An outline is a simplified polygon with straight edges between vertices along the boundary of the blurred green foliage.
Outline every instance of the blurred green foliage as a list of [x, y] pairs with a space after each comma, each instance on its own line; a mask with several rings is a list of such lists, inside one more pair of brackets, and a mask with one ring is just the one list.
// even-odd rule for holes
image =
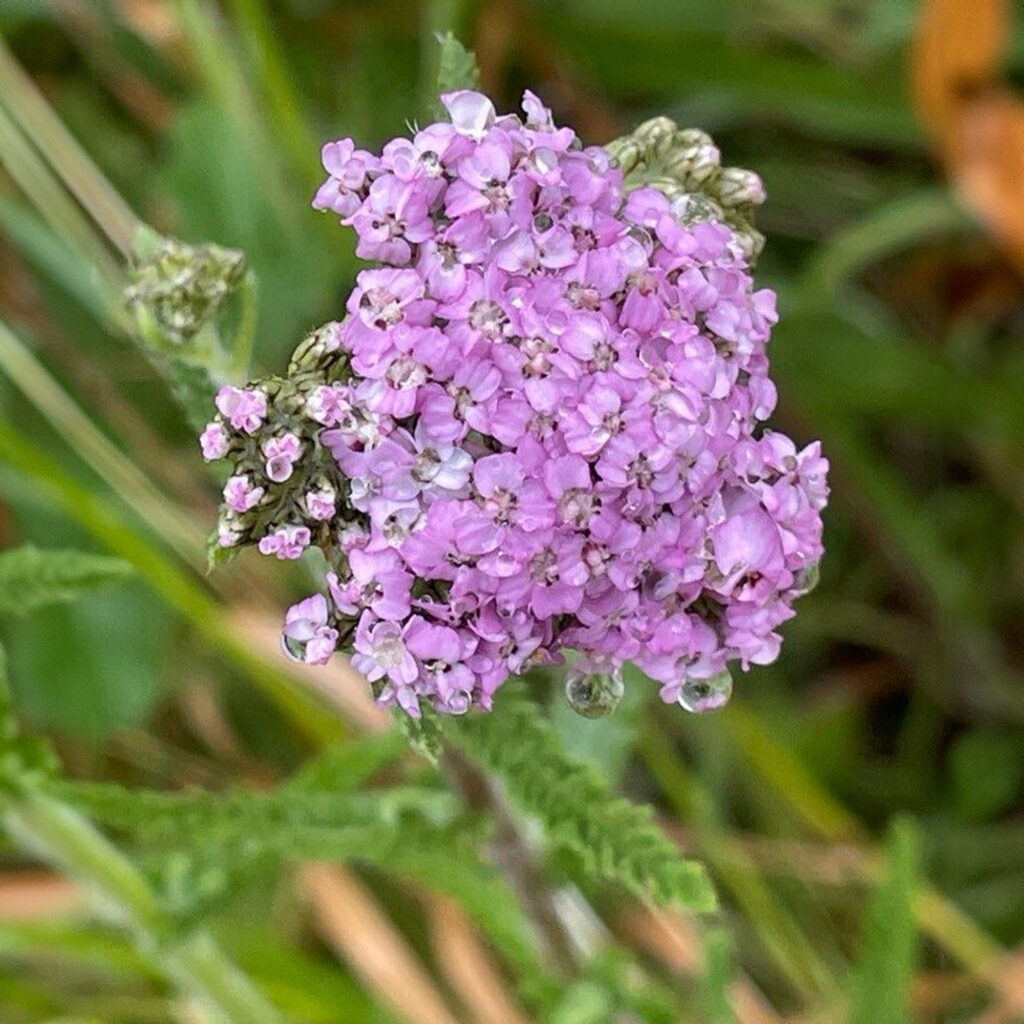
[[[819, 1019], [967, 1022], [1011, 991], [1013, 976], [995, 962], [1024, 940], [1024, 494], [1024, 286], [942, 181], [911, 109], [906, 67], [918, 0], [651, 0], [643, 5], [594, 0], [445, 3], [224, 0], [4, 0], [0, 31], [75, 137], [140, 217], [166, 235], [243, 249], [259, 283], [255, 368], [276, 371], [305, 331], [340, 314], [356, 268], [349, 233], [310, 209], [321, 141], [349, 134], [371, 148], [423, 115], [437, 59], [432, 33], [450, 26], [477, 52], [484, 88], [506, 109], [529, 86], [591, 142], [604, 142], [654, 113], [712, 131], [728, 162], [760, 171], [770, 195], [757, 224], [770, 240], [757, 273], [779, 293], [782, 318], [770, 348], [781, 399], [776, 421], [801, 441], [820, 437], [834, 467], [822, 583], [789, 624], [780, 661], [737, 680], [737, 705], [710, 720], [652, 706], [638, 679], [614, 719], [594, 723], [570, 716], [551, 693], [554, 735], [613, 783], [661, 808], [672, 836], [708, 863], [732, 937], [728, 946], [710, 931], [705, 960], [685, 976], [628, 936], [558, 993], [524, 982], [522, 942], [504, 891], [488, 906], [489, 876], [457, 872], [430, 822], [393, 876], [370, 856], [359, 860], [361, 878], [447, 994], [451, 990], [422, 909], [399, 885], [410, 879], [459, 899], [499, 954], [508, 990], [561, 1024], [618, 1020], [728, 1020], [730, 978], [753, 981], [780, 1013]], [[112, 303], [119, 266], [86, 218], [33, 199], [11, 165], [0, 183], [0, 316], [30, 345], [39, 369], [92, 421], [100, 442], [62, 426], [60, 399], [38, 389], [30, 399], [0, 358], [0, 543], [114, 552], [136, 564], [142, 578], [1, 626], [19, 716], [54, 737], [71, 773], [82, 778], [167, 788], [280, 779], [339, 728], [324, 705], [303, 696], [218, 611], [258, 598], [273, 607], [304, 592], [303, 570], [273, 572], [246, 558], [238, 582], [202, 575], [201, 547], [216, 493], [168, 387], [130, 343]], [[0, 1020], [14, 1024], [48, 1021], [158, 1022], [181, 1018], [159, 969], [109, 926], [81, 920], [8, 921], [0, 904]], [[311, 937], [286, 881], [219, 893], [216, 934], [290, 1020], [396, 1021], [386, 993]], [[619, 902], [593, 889], [570, 849], [545, 863], [557, 885], [584, 894], [618, 935]], [[411, 785], [437, 785], [435, 770], [394, 754], [351, 769], [360, 785], [389, 772]], [[892, 831], [884, 879], [864, 922], [865, 891], [879, 874], [874, 840], [905, 812], [916, 822]], [[1024, 79], [1024, 40], [1018, 13], [1006, 60], [1009, 81]], [[917, 1005], [911, 1016], [904, 1000], [919, 945]], [[164, 515], [156, 513], [131, 469], [153, 481]], [[196, 691], [211, 695], [215, 724], [196, 710]]]

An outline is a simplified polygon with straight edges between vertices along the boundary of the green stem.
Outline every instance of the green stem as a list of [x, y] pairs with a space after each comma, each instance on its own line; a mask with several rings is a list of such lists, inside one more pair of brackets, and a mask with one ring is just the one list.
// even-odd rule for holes
[[131, 929], [143, 954], [157, 955], [166, 974], [184, 991], [198, 997], [205, 1005], [210, 1021], [219, 1024], [282, 1024], [282, 1018], [238, 968], [225, 955], [207, 932], [197, 932], [175, 941], [175, 923], [139, 871], [81, 815], [60, 802], [30, 788], [9, 799], [2, 819], [7, 831], [19, 844], [76, 878], [98, 893], [106, 905], [112, 906]]
[[419, 83], [420, 111], [429, 115], [439, 110], [438, 99], [442, 49], [437, 40], [438, 35], [449, 31], [468, 48], [472, 48], [473, 26], [479, 5], [479, 0], [430, 0], [422, 6], [420, 18], [420, 78]]
[[312, 188], [319, 183], [318, 146], [309, 126], [276, 34], [263, 0], [230, 0], [230, 5], [241, 31], [240, 35], [255, 65], [253, 76], [264, 96], [270, 118], [277, 126], [276, 136], [289, 151], [288, 155], [294, 171], [300, 177], [303, 187]]
[[230, 363], [227, 369], [228, 379], [233, 382], [238, 383], [246, 379], [249, 371], [253, 347], [255, 342], [258, 312], [258, 299], [257, 280], [252, 271], [247, 271], [238, 288], [238, 299], [240, 310], [238, 328], [229, 348], [231, 355]]

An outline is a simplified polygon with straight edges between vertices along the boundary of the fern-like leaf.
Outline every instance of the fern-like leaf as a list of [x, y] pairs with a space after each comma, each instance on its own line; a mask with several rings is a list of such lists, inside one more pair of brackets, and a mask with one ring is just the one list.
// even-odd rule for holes
[[[53, 792], [99, 822], [133, 839], [150, 871], [160, 877], [179, 913], [194, 918], [216, 907], [232, 891], [257, 874], [278, 870], [283, 862], [319, 859], [364, 863], [391, 874], [415, 880], [455, 898], [499, 950], [518, 968], [536, 970], [530, 927], [510, 890], [495, 869], [483, 863], [477, 852], [485, 837], [481, 828], [459, 817], [456, 799], [444, 791], [410, 787], [359, 793], [310, 789], [314, 781], [326, 782], [346, 764], [361, 763], [369, 750], [352, 743], [303, 771], [295, 780], [269, 792], [216, 793], [205, 791], [165, 792], [94, 783], [54, 783]], [[174, 849], [182, 837], [188, 837], [188, 850]], [[400, 749], [405, 745], [399, 733], [390, 743]]]
[[25, 614], [50, 604], [74, 600], [91, 589], [127, 579], [134, 572], [129, 564], [119, 559], [74, 551], [58, 550], [40, 550], [28, 544], [0, 553], [0, 614]]
[[438, 825], [448, 824], [458, 812], [458, 803], [452, 795], [439, 790], [410, 787], [401, 787], [369, 793], [310, 792], [283, 786], [271, 792], [213, 792], [202, 790], [171, 792], [129, 788], [107, 783], [62, 782], [53, 784], [56, 794], [97, 822], [112, 827], [137, 840], [155, 841], [177, 836], [189, 836], [196, 840], [244, 843], [254, 848], [263, 845], [272, 847], [293, 832], [308, 830], [340, 830], [363, 826], [393, 826], [409, 812]]
[[700, 912], [715, 908], [715, 895], [702, 865], [685, 859], [654, 821], [651, 809], [614, 795], [595, 769], [566, 755], [554, 731], [540, 709], [515, 684], [505, 684], [493, 713], [467, 716], [445, 732], [447, 737], [501, 778], [520, 810], [540, 820], [551, 843], [575, 855], [590, 875], [615, 883], [660, 905], [676, 905]]
[[451, 31], [437, 34], [437, 41], [441, 49], [438, 70], [438, 92], [443, 93], [466, 89], [478, 89], [480, 85], [480, 77], [474, 53], [466, 49]]

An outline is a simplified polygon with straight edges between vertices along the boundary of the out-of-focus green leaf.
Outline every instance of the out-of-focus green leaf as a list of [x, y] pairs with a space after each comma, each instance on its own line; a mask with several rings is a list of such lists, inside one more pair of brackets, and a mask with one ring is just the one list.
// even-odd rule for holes
[[118, 729], [140, 724], [150, 714], [165, 681], [170, 624], [162, 604], [145, 587], [134, 585], [97, 592], [71, 606], [58, 605], [25, 620], [13, 620], [6, 625], [17, 709], [35, 724], [96, 741]]
[[353, 792], [382, 769], [396, 760], [407, 748], [406, 739], [398, 728], [368, 736], [329, 748], [306, 764], [287, 782], [289, 791], [344, 793]]
[[655, 19], [609, 27], [547, 8], [540, 12], [548, 36], [606, 91], [622, 97], [659, 97], [665, 93], [697, 98], [700, 103], [728, 98], [740, 107], [749, 123], [786, 123], [828, 138], [906, 148], [919, 148], [922, 137], [897, 76], [887, 74], [861, 74], [800, 54], [785, 53], [746, 41], [735, 41], [709, 30], [689, 31], [665, 27]]
[[863, 944], [851, 984], [851, 1003], [848, 1024], [907, 1024], [909, 1020], [909, 989], [916, 963], [916, 925], [914, 920], [913, 905], [918, 883], [918, 837], [915, 827], [906, 819], [892, 825], [887, 845], [888, 858], [885, 875], [873, 895], [868, 909]]
[[993, 818], [1009, 809], [1020, 792], [1024, 778], [1024, 748], [1019, 735], [1010, 731], [980, 726], [961, 736], [952, 747], [949, 757], [949, 767], [956, 810], [965, 820], [979, 822]]
[[732, 954], [732, 943], [728, 932], [720, 928], [710, 929], [705, 933], [703, 945], [704, 959], [704, 969], [701, 986], [703, 1017], [704, 1024], [735, 1024], [736, 1019], [729, 1000], [729, 986], [733, 977]]
[[18, 548], [0, 552], [0, 614], [25, 615], [47, 605], [74, 600], [99, 587], [124, 581], [134, 573], [129, 563], [120, 559], [75, 551], [41, 550], [29, 544]]

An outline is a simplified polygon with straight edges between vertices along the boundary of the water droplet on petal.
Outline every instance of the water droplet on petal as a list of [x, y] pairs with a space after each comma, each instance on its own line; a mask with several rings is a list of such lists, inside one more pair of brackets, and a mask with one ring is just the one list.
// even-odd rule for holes
[[817, 586], [820, 578], [820, 568], [819, 563], [815, 563], [797, 573], [793, 586], [793, 590], [797, 596], [802, 596], [808, 594]]
[[582, 674], [570, 671], [565, 688], [566, 697], [569, 704], [576, 713], [587, 718], [598, 718], [605, 717], [613, 712], [620, 702], [624, 694], [624, 683], [620, 673], [596, 673]]
[[281, 646], [284, 653], [292, 660], [300, 663], [305, 661], [305, 657], [306, 643], [282, 633], [281, 638]]
[[733, 686], [731, 674], [726, 670], [707, 679], [686, 679], [677, 702], [686, 710], [698, 714], [720, 710], [731, 697]]

